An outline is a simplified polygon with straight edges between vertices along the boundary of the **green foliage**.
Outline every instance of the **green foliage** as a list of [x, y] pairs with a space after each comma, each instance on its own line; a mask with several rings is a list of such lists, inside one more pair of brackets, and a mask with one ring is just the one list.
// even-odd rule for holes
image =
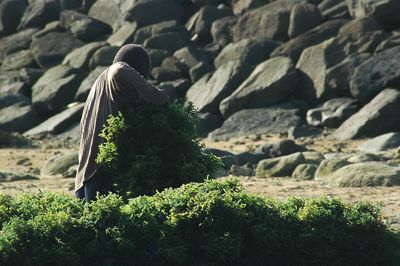
[[114, 191], [120, 195], [132, 197], [138, 195], [151, 194], [168, 187], [177, 187], [185, 183], [191, 182], [202, 181], [214, 172], [221, 163], [219, 159], [213, 155], [205, 153], [196, 134], [197, 114], [193, 106], [174, 103], [165, 108], [147, 104], [136, 104], [124, 115], [120, 113], [109, 118], [100, 135], [105, 141], [99, 146], [99, 152], [96, 162], [105, 167], [113, 177], [115, 181]]
[[190, 183], [175, 189], [168, 189], [153, 196], [142, 196], [124, 202], [120, 196], [112, 194], [86, 205], [82, 202], [62, 194], [54, 193], [33, 195], [23, 194], [13, 198], [0, 195], [0, 265], [222, 265], [400, 265], [400, 239], [398, 234], [387, 229], [380, 220], [378, 209], [373, 205], [362, 203], [351, 206], [331, 198], [309, 199], [292, 198], [283, 203], [245, 193], [236, 180], [220, 181], [208, 180], [203, 183]]

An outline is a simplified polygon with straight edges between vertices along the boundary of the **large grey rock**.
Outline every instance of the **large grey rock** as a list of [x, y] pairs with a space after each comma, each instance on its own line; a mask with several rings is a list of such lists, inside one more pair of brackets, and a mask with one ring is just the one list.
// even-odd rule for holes
[[280, 133], [286, 133], [290, 127], [296, 126], [302, 123], [302, 120], [299, 114], [299, 109], [283, 109], [275, 107], [269, 108], [242, 110], [237, 112], [224, 121], [223, 125], [218, 129], [212, 132], [208, 136], [208, 138], [215, 141], [218, 140], [226, 140], [230, 138], [244, 136], [260, 134], [273, 133], [279, 134]]
[[288, 139], [284, 139], [273, 143], [264, 145], [259, 147], [256, 151], [258, 152], [262, 152], [265, 156], [267, 158], [271, 158], [283, 156], [288, 155], [295, 153], [304, 151], [305, 149], [304, 147], [296, 144], [293, 140]]
[[151, 25], [143, 27], [140, 27], [135, 34], [134, 39], [134, 43], [142, 44], [146, 41], [145, 40], [163, 33], [168, 33], [173, 32], [180, 33], [184, 34], [187, 33], [186, 29], [179, 21], [173, 20], [168, 20], [170, 21], [165, 21]]
[[136, 22], [140, 25], [144, 26], [153, 24], [169, 20], [174, 20], [181, 21], [184, 16], [184, 10], [182, 6], [175, 1], [171, 0], [138, 0], [136, 1], [125, 1], [125, 5], [121, 5], [121, 9], [124, 14], [124, 19], [128, 21], [132, 21]]
[[396, 186], [400, 185], [400, 167], [391, 166], [383, 162], [364, 162], [362, 163], [357, 163], [346, 166], [339, 169], [333, 173], [327, 181], [328, 184], [332, 186], [345, 187], [365, 187], [388, 186]]
[[201, 62], [196, 65], [192, 67], [189, 71], [190, 81], [191, 79], [192, 83], [196, 83], [199, 80], [204, 76], [209, 73], [214, 71], [215, 70], [213, 66], [208, 63], [204, 62]]
[[251, 70], [249, 66], [238, 61], [229, 61], [216, 70], [212, 75], [207, 75], [195, 83], [188, 91], [186, 95], [186, 100], [194, 103], [195, 107], [198, 108], [199, 112], [206, 113], [204, 112], [218, 113], [218, 108], [221, 101], [232, 93], [243, 81], [247, 77]]
[[27, 28], [42, 28], [49, 22], [54, 21], [59, 19], [60, 9], [60, 0], [37, 0], [35, 1], [30, 1], [28, 7], [25, 11], [19, 26], [19, 30]]
[[187, 77], [188, 75], [188, 69], [187, 65], [178, 60], [177, 58], [173, 57], [167, 57], [162, 63], [160, 67], [156, 67], [152, 69], [151, 74], [157, 81], [169, 81], [176, 80], [180, 78]]
[[380, 44], [378, 46], [375, 51], [377, 53], [379, 53], [391, 48], [398, 46], [400, 46], [400, 32], [394, 32], [396, 31], [392, 32], [392, 36], [391, 36]]
[[228, 8], [221, 8], [211, 5], [204, 5], [198, 12], [192, 16], [186, 24], [187, 29], [195, 39], [203, 42], [207, 42], [211, 41], [211, 36], [210, 29], [213, 22], [219, 18], [232, 15], [232, 11]]
[[390, 132], [392, 133], [387, 133], [365, 141], [358, 146], [357, 149], [361, 151], [368, 152], [378, 152], [385, 151], [389, 149], [399, 148], [400, 144], [400, 133], [398, 132]]
[[364, 137], [374, 137], [384, 133], [400, 131], [400, 118], [396, 115], [400, 107], [400, 92], [395, 89], [385, 89], [379, 94], [369, 103], [363, 107], [360, 111], [349, 118], [337, 129], [332, 133], [333, 137], [343, 140], [348, 139], [352, 139]]
[[327, 20], [339, 18], [349, 18], [349, 13], [347, 7], [347, 6], [344, 0], [325, 0], [319, 4], [318, 7], [320, 9], [323, 16], [325, 20]]
[[302, 164], [306, 161], [302, 153], [296, 153], [289, 155], [270, 159], [266, 159], [259, 162], [256, 169], [256, 177], [290, 177], [298, 165]]
[[314, 176], [318, 166], [314, 164], [299, 164], [295, 169], [292, 174], [292, 177], [296, 179], [297, 180], [310, 180], [314, 179]]
[[71, 154], [67, 154], [57, 155], [49, 159], [44, 166], [41, 171], [41, 175], [44, 176], [64, 175], [68, 170], [71, 166], [79, 164], [78, 163], [78, 154], [74, 153], [69, 153]]
[[218, 5], [223, 3], [225, 1], [223, 0], [191, 0], [191, 2], [192, 2], [199, 7], [206, 5]]
[[301, 95], [310, 102], [317, 101], [321, 102], [328, 99], [341, 96], [335, 90], [331, 90], [331, 87], [327, 86], [327, 81], [326, 74], [328, 69], [342, 62], [348, 56], [355, 53], [369, 53], [373, 52], [379, 43], [389, 36], [384, 32], [364, 32], [355, 34], [343, 35], [328, 40], [318, 45], [305, 49], [302, 54], [297, 64], [297, 68], [306, 75], [301, 75]]
[[314, 5], [305, 3], [297, 4], [292, 8], [290, 15], [290, 22], [288, 30], [288, 35], [290, 39], [294, 38], [314, 28], [319, 25], [323, 23], [322, 17], [318, 8]]
[[104, 42], [94, 42], [82, 46], [74, 50], [68, 54], [67, 54], [62, 63], [63, 64], [71, 66], [73, 68], [80, 69], [86, 72], [89, 68], [89, 62], [96, 51], [102, 47], [103, 47], [107, 44]]
[[123, 17], [123, 13], [119, 7], [117, 3], [117, 1], [103, 0], [97, 0], [90, 8], [88, 14], [91, 17], [101, 21], [108, 24], [109, 25], [114, 29], [118, 29], [122, 22]]
[[227, 44], [215, 59], [214, 64], [216, 68], [229, 61], [235, 60], [239, 60], [243, 63], [255, 65], [264, 61], [268, 59], [271, 52], [277, 47], [279, 43], [275, 41], [267, 39], [251, 38], [247, 39], [244, 39], [235, 43]]
[[232, 10], [235, 16], [236, 15], [240, 15], [249, 10], [252, 9], [259, 7], [267, 3], [263, 0], [232, 0], [231, 2]]
[[95, 82], [102, 72], [103, 72], [109, 67], [104, 66], [100, 66], [91, 71], [90, 73], [81, 83], [75, 95], [75, 100], [78, 101], [82, 102], [86, 101], [86, 99], [89, 93], [91, 88]]
[[0, 97], [0, 110], [7, 107], [17, 103], [24, 103], [25, 105], [29, 104], [30, 100], [29, 98], [21, 94], [1, 94]]
[[347, 156], [346, 158], [336, 158], [326, 159], [321, 162], [315, 173], [315, 179], [318, 180], [322, 180], [324, 181], [329, 180], [332, 174], [339, 169], [347, 165], [352, 164], [347, 160]]
[[27, 7], [27, 4], [25, 0], [3, 0], [0, 4], [0, 36], [5, 36], [16, 32], [17, 28], [19, 24], [23, 14]]
[[293, 6], [297, 3], [302, 1], [296, 0], [283, 0], [279, 1], [273, 2], [245, 13], [239, 17], [237, 22], [233, 29], [233, 40], [238, 41], [247, 38], [255, 37], [256, 36], [260, 38], [270, 38], [275, 40], [284, 41], [288, 40], [288, 32], [290, 17], [290, 13]]
[[385, 88], [390, 87], [400, 88], [400, 47], [395, 47], [390, 49], [389, 49], [375, 55], [357, 67], [350, 83], [350, 89], [352, 96], [364, 103], [369, 101]]
[[133, 43], [133, 39], [138, 27], [136, 23], [124, 23], [118, 30], [107, 39], [107, 42], [112, 46], [116, 46], [120, 47], [124, 45], [129, 43]]
[[321, 126], [325, 127], [336, 128], [340, 126], [343, 122], [358, 111], [358, 105], [356, 100], [349, 98], [336, 98], [326, 102], [320, 107], [308, 110], [306, 119], [309, 125], [316, 126]]
[[213, 40], [213, 42], [223, 47], [233, 41], [233, 36], [232, 30], [238, 19], [234, 16], [227, 16], [229, 17], [225, 17], [215, 20], [213, 23], [211, 27], [211, 33]]
[[400, 25], [400, 17], [398, 16], [398, 12], [400, 8], [400, 2], [396, 0], [382, 0], [378, 1], [374, 0], [346, 0], [350, 14], [355, 18], [366, 17], [372, 17], [390, 29], [394, 29]]
[[34, 85], [32, 89], [32, 103], [41, 115], [46, 116], [58, 113], [60, 111], [72, 101], [79, 86], [83, 78], [82, 74], [77, 70], [64, 65], [59, 65], [59, 66], [49, 69]]
[[93, 70], [99, 66], [110, 66], [113, 62], [115, 56], [119, 49], [119, 47], [111, 46], [106, 46], [99, 49], [94, 53], [89, 62], [89, 70]]
[[93, 41], [97, 39], [102, 36], [112, 33], [112, 28], [107, 24], [99, 20], [90, 17], [81, 13], [71, 10], [67, 10], [60, 13], [60, 25], [66, 29], [70, 32], [77, 38], [83, 41], [88, 42]]
[[2, 61], [5, 56], [19, 51], [24, 50], [29, 48], [32, 40], [32, 35], [38, 31], [37, 29], [28, 29], [26, 30], [20, 31], [16, 33], [6, 37], [0, 39], [0, 61]]
[[23, 102], [21, 103], [17, 103], [7, 107], [0, 110], [0, 130], [11, 132], [20, 132], [18, 133], [24, 132], [29, 129], [37, 125], [40, 121], [40, 120], [35, 110], [31, 106]]
[[298, 84], [297, 71], [289, 58], [281, 57], [275, 57], [264, 62], [257, 66], [248, 78], [228, 97], [221, 102], [220, 107], [220, 111], [223, 117], [228, 117], [234, 113], [242, 109], [262, 108], [276, 104], [285, 100], [292, 95]]
[[334, 91], [338, 97], [351, 97], [350, 90], [350, 82], [352, 78], [357, 67], [369, 59], [372, 55], [368, 53], [356, 53], [351, 55], [345, 59], [340, 63], [326, 70], [325, 77], [326, 83], [325, 85], [328, 91]]
[[374, 19], [369, 17], [364, 17], [366, 18], [361, 18], [352, 20], [347, 23], [340, 28], [339, 33], [340, 34], [344, 35], [345, 34], [356, 33], [368, 31], [379, 31], [384, 30], [383, 26], [375, 20]]
[[56, 115], [51, 117], [35, 127], [29, 130], [24, 133], [25, 136], [29, 136], [43, 134], [56, 134], [60, 133], [67, 128], [76, 122], [79, 122], [84, 107], [84, 103], [81, 103], [67, 109]]
[[0, 147], [3, 148], [18, 148], [26, 146], [28, 146], [31, 144], [30, 140], [23, 136], [17, 133], [11, 133], [1, 130], [0, 131]]
[[180, 33], [173, 32], [169, 33], [163, 33], [159, 35], [152, 37], [148, 39], [144, 42], [144, 46], [147, 48], [154, 49], [158, 49], [171, 51], [173, 52], [186, 46], [188, 46], [189, 42], [188, 36], [184, 34]]
[[4, 72], [0, 72], [0, 94], [2, 95], [15, 94], [21, 94], [28, 97], [30, 96], [30, 89], [28, 84], [22, 79], [20, 74], [19, 71], [2, 71]]
[[37, 67], [37, 65], [30, 50], [21, 50], [21, 51], [11, 54], [5, 57], [2, 62], [1, 66], [1, 70], [3, 71], [18, 70], [22, 68]]
[[197, 130], [197, 134], [201, 137], [207, 137], [208, 133], [209, 133], [221, 126], [223, 122], [223, 120], [221, 116], [212, 114], [210, 113], [202, 113], [204, 114], [199, 114], [199, 121], [196, 128]]
[[58, 32], [50, 32], [46, 34], [39, 37], [33, 38], [31, 46], [31, 51], [36, 61], [40, 67], [45, 68], [49, 68], [56, 65], [60, 63], [68, 53], [81, 46], [85, 44], [83, 42], [75, 38], [72, 34], [68, 33]]
[[189, 46], [178, 50], [174, 53], [174, 57], [178, 59], [183, 63], [189, 68], [193, 67], [201, 62], [209, 62], [211, 61], [210, 54], [202, 49], [193, 46]]
[[25, 180], [35, 180], [39, 178], [35, 175], [32, 175], [28, 173], [15, 172], [7, 171], [0, 170], [0, 182], [9, 182]]
[[294, 62], [297, 62], [303, 50], [309, 47], [319, 44], [328, 39], [336, 36], [339, 30], [348, 20], [342, 19], [328, 21], [321, 25], [289, 41], [284, 43], [276, 48], [271, 54], [271, 57], [280, 56], [290, 57]]

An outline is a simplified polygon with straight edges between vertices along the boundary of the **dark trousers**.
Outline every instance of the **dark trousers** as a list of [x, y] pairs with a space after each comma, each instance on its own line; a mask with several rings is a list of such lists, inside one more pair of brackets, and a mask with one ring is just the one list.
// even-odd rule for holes
[[108, 194], [111, 190], [112, 186], [112, 179], [110, 175], [105, 173], [98, 173], [93, 176], [87, 181], [84, 182], [82, 187], [77, 191], [75, 193], [76, 197], [80, 199], [84, 199], [87, 201], [85, 202], [90, 202], [96, 199], [97, 193], [100, 195], [104, 195]]

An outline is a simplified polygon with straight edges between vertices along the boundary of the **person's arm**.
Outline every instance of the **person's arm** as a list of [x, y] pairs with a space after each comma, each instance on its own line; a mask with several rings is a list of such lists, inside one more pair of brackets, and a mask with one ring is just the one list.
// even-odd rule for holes
[[119, 63], [111, 73], [113, 81], [117, 83], [116, 87], [122, 90], [131, 89], [136, 89], [139, 96], [147, 102], [157, 105], [165, 105], [169, 103], [170, 99], [167, 93], [163, 90], [158, 89], [150, 83], [144, 78], [134, 69], [127, 64]]

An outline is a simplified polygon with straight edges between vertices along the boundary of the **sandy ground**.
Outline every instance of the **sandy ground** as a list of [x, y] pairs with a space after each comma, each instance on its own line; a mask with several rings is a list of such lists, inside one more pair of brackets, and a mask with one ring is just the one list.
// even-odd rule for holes
[[[260, 195], [282, 200], [292, 196], [299, 197], [319, 197], [323, 196], [338, 197], [346, 202], [352, 203], [360, 201], [365, 201], [377, 203], [382, 206], [382, 218], [387, 221], [395, 228], [400, 228], [400, 187], [376, 187], [354, 188], [334, 188], [326, 186], [318, 181], [299, 181], [289, 178], [273, 178], [237, 177], [242, 183], [247, 191]], [[57, 140], [34, 142], [34, 146], [30, 148], [10, 149], [0, 149], [0, 169], [4, 170], [33, 173], [39, 174], [41, 169], [47, 160], [55, 155], [62, 153], [68, 153], [72, 151], [76, 151], [78, 147], [76, 143], [65, 145], [61, 142]], [[36, 180], [30, 180], [7, 182], [0, 182], [0, 193], [12, 195], [22, 192], [30, 192], [61, 191], [73, 195], [74, 179], [54, 176], [41, 176]], [[250, 137], [235, 139], [228, 141], [212, 142], [207, 140], [203, 140], [204, 144], [208, 147], [230, 150], [236, 152], [255, 149], [260, 145], [268, 143], [272, 143], [280, 139], [285, 136], [278, 136], [266, 135], [264, 136]], [[319, 151], [324, 153], [335, 152], [350, 152], [354, 151], [361, 141], [343, 142], [338, 142], [323, 136], [312, 140], [298, 140], [297, 143], [306, 145], [308, 149]]]

